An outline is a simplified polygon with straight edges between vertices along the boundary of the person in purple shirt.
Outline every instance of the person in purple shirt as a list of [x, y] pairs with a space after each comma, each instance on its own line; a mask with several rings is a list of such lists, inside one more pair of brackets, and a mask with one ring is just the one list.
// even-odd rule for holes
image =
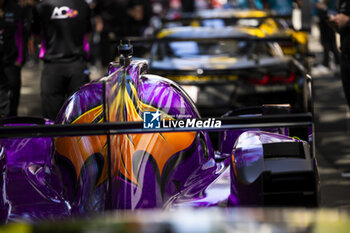
[[0, 72], [0, 115], [5, 116], [9, 115], [13, 116], [17, 115], [17, 110], [19, 103], [21, 80], [21, 67], [23, 60], [23, 24], [21, 18], [21, 10], [16, 1], [10, 0], [0, 0]]
[[44, 62], [44, 66], [41, 78], [41, 95], [43, 116], [50, 119], [55, 119], [61, 107], [66, 99], [85, 83], [89, 82], [89, 77], [87, 73], [86, 61], [88, 50], [88, 38], [91, 31], [91, 22], [89, 5], [83, 0], [42, 0], [34, 7], [33, 14], [33, 21], [32, 30], [34, 34], [40, 35], [42, 40], [41, 45], [40, 57]]

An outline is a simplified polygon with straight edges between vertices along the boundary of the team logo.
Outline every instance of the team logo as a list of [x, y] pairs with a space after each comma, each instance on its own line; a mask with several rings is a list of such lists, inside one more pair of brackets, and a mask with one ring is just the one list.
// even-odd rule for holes
[[160, 128], [161, 122], [161, 114], [158, 110], [157, 112], [144, 112], [144, 116], [143, 120], [144, 120], [143, 124], [144, 128], [156, 129]]
[[63, 7], [55, 7], [55, 8], [52, 14], [51, 19], [62, 19], [73, 18], [77, 17], [78, 13], [78, 11], [70, 8], [66, 6], [61, 6]]

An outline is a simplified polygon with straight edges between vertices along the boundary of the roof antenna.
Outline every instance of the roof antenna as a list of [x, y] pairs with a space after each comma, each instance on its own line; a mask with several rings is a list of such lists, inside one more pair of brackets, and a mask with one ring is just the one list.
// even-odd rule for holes
[[118, 47], [119, 57], [119, 61], [120, 65], [125, 67], [130, 65], [132, 58], [133, 51], [133, 47], [130, 42], [130, 40], [129, 39], [127, 43], [123, 43], [122, 39], [121, 41], [120, 39], [120, 44]]

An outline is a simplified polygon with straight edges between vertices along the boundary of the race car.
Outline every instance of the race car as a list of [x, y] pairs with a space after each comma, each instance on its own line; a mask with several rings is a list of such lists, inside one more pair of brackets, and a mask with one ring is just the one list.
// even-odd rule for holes
[[255, 9], [249, 9], [227, 8], [216, 8], [214, 9], [206, 9], [198, 10], [192, 13], [186, 12], [169, 12], [162, 20], [163, 24], [163, 28], [168, 28], [176, 26], [182, 26], [186, 25], [197, 26], [215, 26], [219, 27], [226, 26], [234, 26], [248, 23], [250, 19], [250, 26], [258, 26], [258, 23], [254, 22], [261, 22], [265, 19], [270, 18], [284, 19], [288, 19], [290, 17], [276, 14], [275, 12], [263, 10]]
[[[184, 205], [196, 207], [222, 206], [227, 208], [250, 205], [257, 206], [286, 205], [291, 203], [303, 206], [317, 206], [318, 186], [318, 176], [316, 163], [310, 141], [293, 138], [287, 128], [300, 126], [312, 129], [311, 115], [269, 115], [289, 111], [287, 106], [264, 106], [245, 112], [235, 110], [227, 114], [237, 116], [205, 119], [201, 118], [194, 103], [186, 92], [176, 83], [163, 77], [147, 73], [147, 61], [131, 61], [131, 48], [129, 44], [120, 45], [121, 56], [119, 63], [111, 63], [110, 75], [88, 84], [82, 87], [68, 99], [54, 122], [39, 118], [11, 118], [2, 120], [0, 129], [1, 161], [2, 181], [7, 180], [1, 188], [1, 196], [6, 201], [0, 202], [3, 211], [7, 205], [8, 211], [0, 216], [2, 220], [38, 222], [76, 217], [85, 217], [111, 210], [150, 208], [176, 208]], [[208, 133], [211, 129], [223, 132], [221, 150], [214, 151]], [[308, 132], [312, 139], [312, 131]], [[270, 198], [277, 196], [282, 198]]]
[[290, 15], [280, 15], [272, 11], [253, 9], [221, 8], [214, 9], [200, 10], [193, 13], [176, 14], [172, 13], [163, 19], [162, 28], [169, 28], [189, 25], [195, 27], [201, 26], [212, 27], [238, 26], [242, 26], [260, 29], [269, 36], [282, 35], [293, 38], [289, 41], [279, 42], [283, 52], [286, 55], [293, 56], [302, 61], [305, 66], [309, 66], [308, 55], [308, 36], [307, 32], [294, 30], [292, 24]]
[[310, 84], [310, 77], [305, 69], [296, 59], [284, 55], [276, 40], [289, 39], [284, 37], [270, 37], [260, 29], [245, 27], [228, 27], [222, 28], [202, 27], [181, 27], [161, 30], [158, 34], [158, 38], [153, 45], [150, 55], [149, 64], [151, 72], [168, 78], [178, 83], [187, 91], [194, 101], [199, 111], [203, 117], [208, 117], [221, 115], [233, 108], [266, 104], [290, 104], [293, 112], [310, 112], [311, 93]]

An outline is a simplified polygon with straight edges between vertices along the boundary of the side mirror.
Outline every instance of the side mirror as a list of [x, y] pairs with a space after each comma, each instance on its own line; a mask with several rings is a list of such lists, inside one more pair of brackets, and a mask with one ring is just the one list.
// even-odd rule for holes
[[254, 132], [245, 132], [237, 139], [236, 143], [232, 152], [232, 163], [234, 174], [238, 180], [240, 182], [244, 184], [250, 184], [257, 180], [264, 170], [264, 156], [263, 147], [262, 143], [258, 134], [254, 134]]

